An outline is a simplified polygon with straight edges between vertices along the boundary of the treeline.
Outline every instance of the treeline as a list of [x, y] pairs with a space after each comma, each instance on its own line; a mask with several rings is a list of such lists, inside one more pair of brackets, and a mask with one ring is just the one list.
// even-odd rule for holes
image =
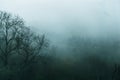
[[[120, 57], [120, 39], [118, 38], [111, 38], [113, 37], [107, 38], [96, 38], [96, 39], [85, 37], [79, 36], [76, 37], [74, 36], [67, 40], [65, 45], [67, 45], [64, 50], [62, 50], [63, 48], [56, 47], [51, 46], [51, 44], [44, 34], [41, 35], [34, 32], [27, 26], [26, 25], [23, 19], [17, 16], [15, 16], [9, 13], [0, 11], [0, 16], [0, 80], [120, 80], [120, 63], [119, 59]], [[62, 52], [62, 54], [66, 54], [69, 56], [64, 56], [59, 57], [58, 54], [60, 55]]]
[[60, 60], [56, 59], [56, 62], [52, 68], [49, 74], [49, 79], [47, 80], [120, 80], [120, 38], [115, 37], [117, 38], [111, 36], [106, 38], [91, 38], [79, 36], [74, 36], [72, 37], [66, 41], [67, 47], [65, 52], [61, 50], [62, 51], [56, 52], [60, 54], [61, 52], [62, 54], [64, 53], [66, 54], [67, 52], [67, 57], [62, 56], [61, 58], [63, 58]]

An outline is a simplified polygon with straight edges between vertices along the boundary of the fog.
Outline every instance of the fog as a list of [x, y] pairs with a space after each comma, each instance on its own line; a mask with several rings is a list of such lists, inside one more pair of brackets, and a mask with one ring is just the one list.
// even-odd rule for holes
[[[0, 79], [3, 80], [61, 80], [120, 80], [120, 36], [119, 38], [120, 32], [120, 0], [0, 0]], [[12, 14], [12, 16], [8, 14]], [[23, 20], [20, 19], [23, 18]], [[24, 24], [25, 21], [25, 26]]]
[[120, 1], [118, 0], [14, 0], [10, 1], [6, 0], [1, 0], [0, 4], [0, 10], [9, 12], [13, 14], [18, 15], [24, 19], [27, 24], [27, 25], [31, 26], [31, 27], [35, 32], [40, 33], [44, 33], [52, 43], [50, 44], [56, 45], [60, 45], [58, 46], [63, 48], [61, 49], [65, 49], [66, 45], [66, 41], [73, 36], [86, 36], [91, 38], [95, 38], [99, 39], [100, 38], [119, 37], [120, 33], [120, 15], [119, 17], [120, 11]]
[[11, 12], [11, 13], [16, 14], [22, 17], [29, 25], [34, 27], [34, 29], [38, 32], [44, 32], [54, 37], [59, 36], [59, 39], [61, 36], [61, 39], [69, 35], [74, 35], [79, 33], [83, 35], [97, 36], [104, 35], [119, 34], [120, 27], [120, 15], [119, 17], [120, 11], [120, 1], [118, 0], [10, 0], [12, 1], [6, 0], [1, 0], [0, 3], [0, 10]]

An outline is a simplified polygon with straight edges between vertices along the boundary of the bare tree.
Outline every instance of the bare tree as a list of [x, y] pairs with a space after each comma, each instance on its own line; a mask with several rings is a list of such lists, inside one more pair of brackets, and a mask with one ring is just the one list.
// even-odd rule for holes
[[8, 64], [9, 55], [10, 57], [14, 52], [15, 54], [14, 50], [15, 51], [17, 47], [15, 46], [17, 46], [16, 42], [16, 38], [21, 30], [22, 30], [22, 27], [24, 27], [24, 21], [20, 18], [17, 16], [13, 16], [10, 14], [6, 12], [2, 12], [1, 10], [0, 15], [0, 44], [1, 42], [0, 47], [0, 57], [2, 60], [5, 66]]
[[[45, 54], [43, 53], [48, 51], [44, 50], [49, 46], [48, 41], [43, 33], [43, 35], [34, 34], [36, 33], [32, 32], [28, 26], [26, 26], [22, 18], [17, 17], [19, 16], [14, 16], [9, 13], [0, 11], [0, 60], [1, 58], [0, 63], [1, 61], [0, 66], [2, 62], [2, 67], [0, 67], [0, 68], [0, 74], [3, 74], [4, 76], [2, 76], [4, 80], [9, 77], [9, 79], [13, 80], [13, 78], [11, 76], [12, 73], [14, 77], [17, 76], [17, 78], [24, 78], [23, 72], [26, 76], [27, 75], [29, 74], [29, 70], [35, 70], [35, 66], [33, 67], [33, 63], [39, 62], [41, 59], [41, 63], [43, 59], [47, 59], [41, 55]], [[40, 64], [36, 63], [38, 64], [34, 64], [36, 67]], [[5, 72], [5, 76], [4, 74], [1, 72]], [[32, 73], [34, 73], [33, 71]]]
[[18, 51], [19, 55], [22, 55], [23, 59], [23, 66], [26, 67], [24, 66], [29, 66], [29, 64], [33, 63], [37, 58], [38, 57], [41, 55], [42, 49], [48, 46], [48, 43], [45, 37], [45, 35], [42, 35], [40, 36], [33, 33], [31, 31], [29, 28], [28, 28], [24, 29], [24, 30], [19, 37], [19, 40], [18, 38], [17, 42], [19, 46]]

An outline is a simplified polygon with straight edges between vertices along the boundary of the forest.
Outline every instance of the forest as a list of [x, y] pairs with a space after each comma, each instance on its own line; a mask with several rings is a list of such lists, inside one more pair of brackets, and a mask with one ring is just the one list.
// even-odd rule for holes
[[[109, 36], [101, 38], [96, 38], [86, 37], [78, 35], [76, 36], [72, 36], [64, 42], [63, 41], [63, 45], [65, 42], [67, 45], [64, 49], [59, 47], [59, 45], [52, 45], [52, 41], [51, 43], [49, 39], [45, 34], [39, 34], [33, 30], [32, 31], [32, 27], [26, 26], [30, 24], [26, 24], [24, 20], [20, 17], [4, 11], [0, 11], [0, 80], [120, 80], [120, 37], [113, 36]], [[66, 54], [66, 56], [60, 56], [60, 54]]]

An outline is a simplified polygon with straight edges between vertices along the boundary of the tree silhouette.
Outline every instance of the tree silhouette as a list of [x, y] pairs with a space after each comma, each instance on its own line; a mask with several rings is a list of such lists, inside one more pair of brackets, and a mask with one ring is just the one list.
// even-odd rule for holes
[[17, 46], [16, 39], [16, 38], [19, 34], [19, 32], [21, 32], [23, 26], [24, 28], [24, 21], [20, 18], [16, 16], [12, 16], [12, 15], [6, 12], [2, 12], [1, 10], [0, 15], [0, 43], [1, 41], [0, 48], [0, 57], [2, 60], [4, 65], [7, 66], [8, 64], [9, 57], [14, 53], [15, 53], [15, 51], [17, 47], [15, 46]]
[[[44, 34], [40, 35], [35, 33], [27, 26], [26, 25], [23, 19], [17, 16], [15, 16], [11, 14], [6, 12], [0, 11], [0, 60], [0, 79], [5, 80], [20, 80], [18, 79], [26, 80], [26, 76], [28, 80], [35, 78], [36, 75], [32, 76], [31, 75], [36, 73], [38, 73], [34, 71], [35, 69], [35, 67], [37, 67], [40, 62], [41, 59], [41, 62], [44, 57], [42, 57], [42, 54], [46, 48], [47, 48], [49, 44], [47, 39], [46, 38]], [[31, 76], [28, 79], [27, 75]], [[36, 66], [34, 66], [35, 64]]]

